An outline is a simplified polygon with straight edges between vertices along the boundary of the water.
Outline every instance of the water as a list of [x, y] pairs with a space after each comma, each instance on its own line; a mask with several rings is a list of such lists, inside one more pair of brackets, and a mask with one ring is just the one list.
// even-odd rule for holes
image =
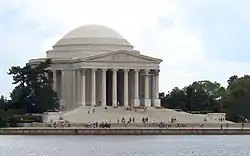
[[250, 150], [250, 136], [0, 136], [0, 156], [249, 156]]

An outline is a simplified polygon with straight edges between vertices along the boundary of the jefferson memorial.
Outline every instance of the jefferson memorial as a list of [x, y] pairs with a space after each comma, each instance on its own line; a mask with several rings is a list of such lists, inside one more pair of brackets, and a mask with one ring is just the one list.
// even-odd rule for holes
[[[52, 64], [50, 68], [53, 74], [49, 75], [49, 79], [53, 79], [53, 88], [57, 93], [61, 104], [65, 110], [72, 110], [80, 106], [135, 106], [160, 107], [159, 92], [159, 65], [162, 61], [161, 59], [150, 57], [142, 54], [138, 51], [134, 50], [133, 46], [116, 31], [101, 25], [84, 25], [69, 32], [54, 45], [52, 50], [48, 50], [46, 53], [46, 57], [52, 59]], [[38, 59], [33, 59], [28, 62], [31, 64], [36, 64], [46, 59], [44, 58], [40, 58]]]

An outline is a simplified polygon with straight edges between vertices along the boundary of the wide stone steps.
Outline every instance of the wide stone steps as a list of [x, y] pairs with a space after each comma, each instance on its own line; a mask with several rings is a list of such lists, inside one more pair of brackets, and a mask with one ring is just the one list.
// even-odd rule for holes
[[[115, 123], [119, 118], [119, 122], [123, 117], [127, 122], [130, 117], [133, 117], [135, 120], [135, 122], [140, 123], [142, 119], [143, 118], [147, 117], [149, 120], [149, 122], [162, 122], [160, 121], [166, 122], [170, 122], [171, 118], [175, 117], [177, 120], [177, 122], [184, 123], [203, 123], [206, 116], [207, 115], [195, 114], [191, 114], [183, 112], [178, 112], [173, 110], [167, 109], [158, 109], [151, 107], [146, 110], [147, 111], [141, 110], [137, 110], [136, 113], [133, 109], [132, 111], [127, 110], [126, 111], [124, 107], [115, 108], [111, 107], [107, 107], [107, 110], [103, 107], [90, 107], [82, 106], [72, 111], [66, 112], [63, 115], [64, 119], [69, 121], [73, 123], [78, 123], [99, 122], [110, 122]], [[218, 123], [219, 121], [208, 118], [206, 123]], [[95, 109], [95, 113], [94, 114], [93, 109]], [[89, 110], [89, 115], [88, 113]]]

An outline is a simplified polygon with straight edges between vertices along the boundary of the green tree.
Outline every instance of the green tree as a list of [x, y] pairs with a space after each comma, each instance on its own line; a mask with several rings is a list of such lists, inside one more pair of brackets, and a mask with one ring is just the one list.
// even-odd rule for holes
[[181, 89], [177, 88], [177, 87], [173, 88], [171, 92], [167, 94], [163, 99], [162, 97], [162, 106], [168, 108], [177, 109], [181, 109], [185, 111], [203, 111], [218, 112], [222, 111], [222, 107], [221, 102], [222, 97], [226, 95], [226, 89], [216, 82], [204, 81], [195, 81], [190, 85]]
[[0, 98], [0, 109], [4, 109], [7, 105], [8, 102], [6, 98], [2, 95]]
[[232, 77], [229, 78], [229, 84], [227, 88], [227, 96], [222, 100], [224, 100], [224, 104], [226, 108], [227, 115], [227, 119], [236, 122], [244, 120], [246, 118], [250, 119], [250, 76], [248, 75], [246, 75], [243, 77], [238, 78], [237, 76], [232, 76], [234, 77], [232, 81]]
[[220, 112], [222, 111], [222, 107], [221, 100], [226, 94], [226, 89], [216, 82], [211, 82], [206, 80], [204, 81], [199, 81], [195, 82], [190, 86], [192, 87], [194, 91], [193, 96], [194, 94], [193, 98], [195, 102], [196, 103], [192, 105], [195, 106], [196, 106], [195, 109], [211, 111], [216, 112]]
[[182, 109], [184, 111], [188, 111], [187, 104], [187, 97], [184, 91], [179, 89], [180, 88], [177, 87], [173, 88], [171, 92], [165, 96], [165, 105], [162, 106], [164, 107], [174, 109]]
[[234, 76], [231, 76], [227, 82], [228, 82], [228, 85], [230, 85], [230, 84], [238, 79], [238, 76], [236, 75], [232, 75]]
[[59, 106], [59, 101], [56, 94], [52, 88], [52, 81], [48, 79], [47, 75], [51, 75], [50, 70], [47, 69], [51, 66], [51, 61], [52, 60], [48, 59], [43, 62], [37, 65], [31, 65], [27, 64], [24, 67], [16, 66], [11, 67], [8, 74], [13, 76], [13, 82], [16, 86], [10, 95], [12, 100], [10, 106], [11, 108], [15, 108], [20, 109], [25, 113], [42, 113], [50, 109], [58, 108]]

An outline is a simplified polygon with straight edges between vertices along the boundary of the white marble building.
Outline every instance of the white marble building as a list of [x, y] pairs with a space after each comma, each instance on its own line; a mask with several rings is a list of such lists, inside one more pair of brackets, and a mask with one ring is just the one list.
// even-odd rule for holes
[[[133, 46], [117, 32], [107, 27], [99, 25], [84, 25], [69, 32], [53, 46], [52, 50], [47, 51], [47, 58], [51, 58], [52, 60], [51, 70], [53, 71], [53, 75], [49, 76], [54, 80], [53, 86], [66, 110], [71, 110], [81, 106], [92, 106], [96, 105], [107, 106], [121, 105], [126, 106], [138, 106], [143, 105], [149, 107], [160, 107], [159, 92], [159, 64], [163, 61], [160, 59], [154, 58], [140, 54], [140, 52], [133, 49]], [[30, 60], [28, 63], [35, 64], [45, 59], [44, 58]]]

